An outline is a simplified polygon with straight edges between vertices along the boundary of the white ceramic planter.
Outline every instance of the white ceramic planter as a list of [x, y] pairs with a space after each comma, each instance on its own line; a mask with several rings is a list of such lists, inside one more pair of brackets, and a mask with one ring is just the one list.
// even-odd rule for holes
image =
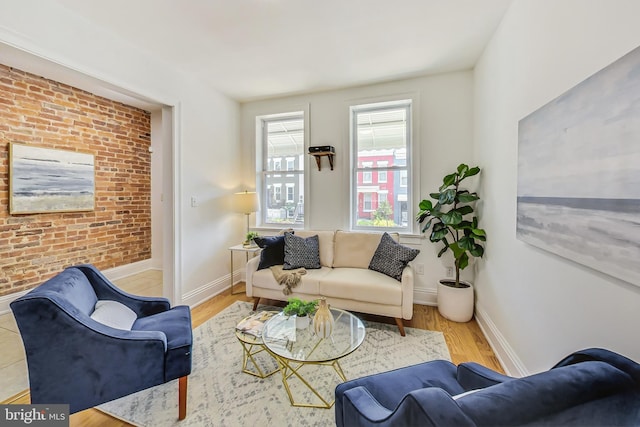
[[474, 290], [472, 285], [467, 282], [461, 282], [469, 287], [457, 288], [442, 284], [442, 282], [452, 281], [450, 280], [443, 280], [438, 283], [437, 303], [440, 314], [447, 319], [457, 322], [468, 322], [473, 317], [474, 311]]
[[300, 317], [296, 316], [296, 322], [295, 320], [296, 328], [299, 329], [305, 329], [309, 326], [310, 322], [310, 317], [308, 316]]

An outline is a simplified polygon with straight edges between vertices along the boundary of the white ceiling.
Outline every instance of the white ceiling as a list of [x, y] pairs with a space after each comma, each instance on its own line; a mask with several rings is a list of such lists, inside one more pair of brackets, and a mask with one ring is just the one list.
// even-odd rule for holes
[[105, 27], [137, 47], [202, 79], [229, 96], [240, 101], [387, 81], [410, 77], [472, 68], [495, 30], [512, 0], [94, 0], [55, 0], [60, 4], [99, 26]]

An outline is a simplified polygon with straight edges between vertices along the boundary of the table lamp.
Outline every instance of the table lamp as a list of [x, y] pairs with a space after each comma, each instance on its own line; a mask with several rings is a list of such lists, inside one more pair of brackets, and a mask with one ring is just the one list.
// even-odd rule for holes
[[250, 214], [259, 210], [259, 201], [258, 194], [255, 192], [244, 191], [244, 192], [235, 193], [233, 198], [235, 211], [239, 213], [244, 213], [246, 216], [247, 226], [246, 233], [250, 232], [249, 231], [249, 218]]

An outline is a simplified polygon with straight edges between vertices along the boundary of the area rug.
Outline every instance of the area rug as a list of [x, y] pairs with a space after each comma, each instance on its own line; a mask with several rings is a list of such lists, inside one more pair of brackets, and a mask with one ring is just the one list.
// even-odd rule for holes
[[[322, 409], [291, 406], [279, 372], [263, 380], [242, 372], [242, 348], [235, 335], [234, 329], [238, 321], [252, 312], [252, 303], [236, 302], [194, 330], [193, 367], [188, 383], [187, 419], [177, 422], [178, 385], [177, 380], [101, 405], [97, 409], [137, 426], [153, 427], [176, 426], [184, 427], [225, 426], [233, 427], [274, 425], [279, 426], [335, 426], [334, 408]], [[401, 337], [396, 326], [374, 322], [364, 321], [367, 336], [360, 348], [340, 361], [346, 377], [350, 379], [435, 359], [451, 359], [442, 333], [405, 327], [406, 337]], [[331, 394], [340, 381], [331, 368], [324, 366], [305, 366], [304, 376], [324, 395]], [[259, 363], [266, 369], [276, 367], [275, 362], [264, 352], [259, 354]], [[296, 391], [294, 383], [293, 391], [303, 397], [307, 392], [302, 388]], [[260, 305], [259, 310], [269, 309]]]

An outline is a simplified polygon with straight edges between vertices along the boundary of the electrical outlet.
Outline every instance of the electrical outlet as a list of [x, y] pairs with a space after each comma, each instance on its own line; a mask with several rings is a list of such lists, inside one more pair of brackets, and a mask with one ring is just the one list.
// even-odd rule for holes
[[416, 272], [417, 274], [422, 275], [424, 274], [424, 264], [416, 264], [415, 266]]
[[451, 278], [453, 277], [453, 267], [447, 267], [446, 272], [446, 277]]

